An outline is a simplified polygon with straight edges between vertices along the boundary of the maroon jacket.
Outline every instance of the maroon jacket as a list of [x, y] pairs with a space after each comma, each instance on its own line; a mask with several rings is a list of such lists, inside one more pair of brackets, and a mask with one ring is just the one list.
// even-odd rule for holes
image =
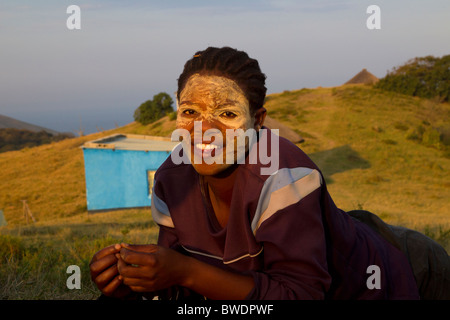
[[[159, 244], [174, 249], [221, 268], [249, 274], [254, 277], [255, 287], [246, 298], [251, 299], [419, 299], [419, 293], [408, 261], [404, 254], [364, 224], [351, 218], [347, 213], [337, 208], [330, 197], [320, 171], [304, 152], [287, 140], [279, 137], [279, 170], [271, 175], [260, 175], [261, 164], [242, 164], [238, 166], [228, 223], [225, 228], [221, 228], [202, 189], [199, 176], [190, 163], [175, 165], [170, 156], [156, 172], [152, 198], [152, 216], [160, 226]], [[368, 288], [367, 282], [373, 271], [367, 270], [370, 265], [378, 266], [380, 271], [380, 289]], [[256, 144], [269, 143], [273, 137], [269, 134], [266, 141], [262, 139]]]

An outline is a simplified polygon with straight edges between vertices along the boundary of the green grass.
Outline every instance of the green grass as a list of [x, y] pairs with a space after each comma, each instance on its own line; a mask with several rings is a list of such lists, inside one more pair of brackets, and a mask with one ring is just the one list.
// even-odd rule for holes
[[[348, 85], [339, 87], [294, 90], [268, 96], [266, 105], [269, 115], [300, 133], [306, 142], [298, 145], [310, 156], [323, 172], [330, 194], [338, 206], [344, 210], [365, 209], [378, 215], [388, 223], [405, 226], [420, 231], [434, 239], [450, 252], [450, 183], [447, 176], [450, 171], [449, 133], [450, 124], [450, 105], [379, 90], [365, 85]], [[99, 293], [89, 278], [89, 262], [95, 252], [108, 245], [119, 242], [140, 243], [155, 243], [158, 230], [153, 222], [149, 210], [125, 210], [91, 214], [86, 213], [86, 202], [83, 153], [80, 147], [84, 142], [116, 133], [131, 133], [170, 136], [175, 126], [175, 119], [172, 115], [147, 126], [133, 123], [121, 128], [41, 146], [0, 154], [0, 210], [4, 211], [8, 225], [0, 228], [0, 299], [95, 299]], [[66, 286], [67, 275], [66, 270], [69, 265], [78, 265], [81, 269], [82, 290], [69, 290]], [[37, 222], [26, 224], [21, 200], [26, 200]]]
[[[0, 299], [94, 299], [99, 296], [99, 292], [90, 279], [89, 272], [89, 263], [94, 253], [111, 244], [124, 242], [131, 243], [156, 243], [158, 229], [151, 218], [149, 210], [123, 210], [96, 214], [84, 214], [76, 217], [59, 219], [42, 223], [23, 225], [3, 229], [0, 235], [0, 277], [2, 285], [0, 289]], [[66, 285], [67, 278], [71, 275], [65, 272], [70, 265], [78, 265], [81, 270], [81, 289], [68, 289]]]
[[[272, 117], [311, 136], [299, 145], [310, 156], [323, 172], [331, 195], [338, 206], [344, 210], [363, 209], [371, 211], [383, 217], [386, 222], [411, 228], [429, 234], [449, 251], [450, 209], [449, 203], [450, 193], [450, 184], [447, 177], [450, 170], [449, 149], [445, 134], [437, 135], [437, 132], [445, 132], [450, 125], [450, 105], [380, 90], [364, 85], [347, 85], [339, 87], [292, 91], [274, 95], [268, 99], [266, 107]], [[303, 113], [302, 121], [297, 121], [292, 115], [292, 104]], [[411, 139], [410, 130], [419, 130], [416, 139]], [[429, 136], [424, 135], [426, 131], [430, 132]]]

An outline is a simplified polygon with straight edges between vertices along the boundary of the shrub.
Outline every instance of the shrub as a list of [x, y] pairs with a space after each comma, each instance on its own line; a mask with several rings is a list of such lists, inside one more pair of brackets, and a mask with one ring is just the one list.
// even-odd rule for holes
[[441, 134], [435, 129], [430, 127], [426, 129], [422, 136], [422, 142], [425, 146], [434, 147], [439, 149], [441, 145]]
[[443, 101], [449, 101], [450, 95], [450, 55], [446, 55], [441, 58], [437, 58], [432, 56], [418, 57], [410, 60], [405, 64], [399, 67], [395, 68], [375, 84], [375, 88], [398, 92], [404, 94]]
[[415, 128], [411, 128], [407, 131], [406, 138], [409, 140], [413, 140], [422, 141], [422, 137], [424, 132], [425, 132], [425, 128], [423, 126], [419, 125], [419, 126]]
[[134, 117], [135, 121], [139, 122], [146, 125], [155, 121], [163, 117], [168, 113], [173, 112], [172, 103], [173, 105], [173, 99], [166, 93], [162, 92], [154, 96], [152, 100], [148, 100], [143, 103], [136, 109], [134, 113]]
[[176, 120], [177, 116], [177, 112], [175, 111], [169, 114], [169, 120], [174, 121], [172, 120]]

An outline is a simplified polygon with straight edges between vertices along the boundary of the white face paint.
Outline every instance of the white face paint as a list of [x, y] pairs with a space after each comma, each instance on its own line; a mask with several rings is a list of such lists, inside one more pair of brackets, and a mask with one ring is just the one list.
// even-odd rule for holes
[[219, 76], [213, 76], [194, 74], [188, 80], [183, 90], [181, 91], [179, 99], [179, 107], [177, 121], [177, 127], [184, 127], [188, 122], [195, 121], [219, 121], [222, 125], [226, 126], [230, 129], [247, 129], [253, 127], [252, 118], [250, 114], [249, 103], [244, 93], [241, 89], [233, 80]]
[[[177, 118], [177, 129], [187, 129], [191, 136], [192, 146], [190, 154], [191, 162], [200, 174], [214, 174], [224, 170], [237, 161], [237, 153], [244, 154], [248, 149], [248, 143], [239, 147], [236, 143], [240, 136], [227, 140], [227, 130], [238, 130], [241, 135], [249, 129], [254, 129], [255, 118], [251, 115], [248, 101], [240, 87], [233, 80], [219, 76], [195, 74], [189, 78], [180, 94]], [[211, 157], [213, 149], [215, 153], [214, 158], [222, 157], [222, 163], [211, 164], [206, 157]], [[207, 164], [192, 161], [196, 154], [203, 158]], [[223, 139], [216, 139], [220, 133]], [[201, 133], [198, 125], [201, 121]]]

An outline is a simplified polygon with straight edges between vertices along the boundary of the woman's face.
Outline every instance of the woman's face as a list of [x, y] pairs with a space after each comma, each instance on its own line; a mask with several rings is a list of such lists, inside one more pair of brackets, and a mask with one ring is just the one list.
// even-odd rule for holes
[[[183, 140], [184, 149], [196, 171], [202, 175], [214, 175], [226, 169], [236, 162], [238, 152], [237, 147], [237, 138], [227, 139], [227, 129], [235, 130], [240, 129], [237, 133], [241, 134], [249, 129], [255, 129], [255, 119], [250, 112], [249, 103], [244, 93], [234, 81], [225, 77], [194, 74], [188, 80], [179, 97], [179, 104], [177, 116], [177, 128], [187, 130], [190, 135], [190, 145]], [[240, 149], [245, 148], [245, 153], [248, 149], [248, 141]]]

